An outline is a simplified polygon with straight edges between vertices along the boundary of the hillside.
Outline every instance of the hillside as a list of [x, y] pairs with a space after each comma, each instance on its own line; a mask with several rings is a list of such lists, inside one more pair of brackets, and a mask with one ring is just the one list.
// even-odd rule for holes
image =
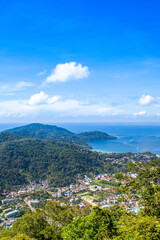
[[47, 125], [36, 123], [32, 123], [34, 124], [31, 124], [7, 130], [4, 132], [8, 132], [16, 134], [23, 137], [48, 140], [57, 141], [74, 143], [80, 145], [85, 146], [89, 148], [89, 145], [84, 141], [77, 135], [63, 128], [52, 125]]
[[104, 132], [96, 131], [88, 131], [90, 132], [86, 132], [78, 134], [79, 137], [84, 141], [88, 142], [90, 141], [101, 140], [116, 139], [116, 137], [111, 136]]
[[0, 143], [0, 183], [1, 189], [9, 187], [15, 185], [26, 183], [27, 179], [37, 180], [42, 179], [49, 179], [49, 182], [54, 186], [62, 186], [75, 181], [75, 177], [79, 173], [83, 175], [91, 172], [98, 173], [103, 171], [103, 165], [104, 155], [102, 155], [92, 151], [84, 149], [81, 147], [73, 144], [60, 142], [54, 142], [45, 140], [25, 139], [21, 139], [5, 142]]
[[24, 137], [11, 133], [7, 132], [4, 132], [0, 133], [0, 143], [8, 141], [19, 140], [17, 139], [21, 139]]
[[40, 139], [56, 141], [67, 142], [74, 143], [80, 145], [85, 146], [89, 148], [89, 146], [87, 143], [88, 141], [97, 140], [115, 139], [115, 137], [113, 137], [103, 132], [98, 131], [94, 131], [86, 132], [80, 134], [76, 134], [71, 132], [66, 129], [51, 125], [46, 125], [37, 123], [33, 123], [33, 124], [26, 125], [24, 126], [11, 129], [4, 131], [7, 132], [14, 133], [14, 134], [25, 137], [30, 138]]

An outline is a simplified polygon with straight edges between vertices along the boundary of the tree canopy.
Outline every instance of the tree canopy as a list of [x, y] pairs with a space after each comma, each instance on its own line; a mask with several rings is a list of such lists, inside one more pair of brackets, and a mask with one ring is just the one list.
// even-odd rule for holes
[[118, 187], [118, 191], [122, 192], [123, 193], [131, 194], [134, 192], [135, 196], [137, 193], [137, 197], [141, 199], [141, 201], [144, 205], [144, 213], [148, 215], [155, 216], [160, 216], [160, 163], [157, 159], [156, 161], [152, 161], [149, 163], [130, 163], [129, 166], [129, 170], [130, 172], [138, 174], [133, 178], [129, 175], [121, 173], [117, 174], [116, 176], [119, 181]]

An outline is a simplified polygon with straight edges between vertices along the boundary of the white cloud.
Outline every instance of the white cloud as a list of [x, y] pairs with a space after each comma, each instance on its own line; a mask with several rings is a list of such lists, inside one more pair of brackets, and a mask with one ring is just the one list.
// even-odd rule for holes
[[91, 104], [87, 102], [80, 101], [73, 99], [69, 99], [63, 100], [61, 96], [50, 96], [42, 91], [40, 93], [32, 95], [27, 103], [28, 105], [36, 107], [36, 110], [39, 111], [43, 110], [61, 113], [65, 115], [78, 116], [84, 116], [82, 115], [88, 116], [92, 115], [105, 116], [106, 114], [110, 114], [115, 113], [114, 109], [110, 107], [104, 106], [106, 105], [96, 104]]
[[34, 86], [34, 83], [30, 82], [21, 81], [19, 82], [18, 82], [14, 84], [4, 84], [0, 86], [0, 93], [7, 93], [7, 94], [11, 92], [18, 91], [19, 91], [28, 87]]
[[82, 67], [82, 65], [75, 62], [69, 62], [71, 63], [60, 64], [56, 65], [55, 70], [54, 68], [50, 76], [47, 77], [44, 83], [59, 82], [66, 82], [73, 79], [77, 80], [78, 79], [87, 78], [89, 74], [89, 71], [87, 66]]
[[137, 113], [132, 114], [134, 115], [132, 116], [141, 116], [146, 115], [146, 111], [141, 111]]
[[40, 93], [32, 95], [29, 100], [28, 103], [29, 105], [33, 105], [46, 104], [52, 104], [57, 101], [59, 101], [57, 100], [61, 97], [60, 96], [56, 96], [50, 97], [42, 91]]
[[155, 98], [150, 95], [142, 95], [140, 99], [139, 100], [139, 104], [143, 105], [147, 105], [155, 101]]
[[34, 86], [34, 83], [30, 82], [21, 81], [19, 82], [15, 85], [15, 89], [20, 90], [24, 88]]
[[117, 109], [114, 108], [106, 105], [107, 104], [94, 103], [94, 104], [85, 102], [79, 101], [75, 99], [63, 99], [62, 97], [58, 96], [50, 96], [47, 94], [41, 91], [40, 93], [32, 95], [29, 100], [25, 100], [3, 101], [0, 102], [0, 119], [5, 119], [9, 117], [9, 119], [24, 119], [26, 118], [33, 119], [35, 116], [40, 118], [44, 118], [47, 120], [49, 115], [57, 116], [58, 120], [59, 118], [63, 119], [66, 117], [72, 118], [73, 117], [81, 117], [83, 120], [83, 117], [93, 117], [91, 116], [97, 117], [95, 116], [102, 118], [106, 116], [111, 116], [117, 113]]
[[52, 110], [59, 112], [60, 112], [66, 116], [106, 116], [104, 115], [112, 114], [115, 110], [115, 109], [110, 107], [99, 104], [85, 104], [85, 105], [77, 100], [73, 99], [66, 99], [68, 100], [59, 101], [52, 105]]
[[46, 68], [45, 70], [38, 73], [37, 72], [37, 76], [43, 76], [46, 72]]

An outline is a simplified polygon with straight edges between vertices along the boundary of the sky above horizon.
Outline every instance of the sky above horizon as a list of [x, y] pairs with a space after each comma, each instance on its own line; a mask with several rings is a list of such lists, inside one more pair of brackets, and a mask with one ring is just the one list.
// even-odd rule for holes
[[159, 45], [160, 39], [160, 16], [159, 12], [160, 2], [155, 0], [129, 1], [87, 0], [61, 0], [57, 1], [49, 0], [19, 1], [1, 0], [0, 11], [0, 122], [48, 122], [52, 123], [59, 122], [160, 122], [160, 49]]

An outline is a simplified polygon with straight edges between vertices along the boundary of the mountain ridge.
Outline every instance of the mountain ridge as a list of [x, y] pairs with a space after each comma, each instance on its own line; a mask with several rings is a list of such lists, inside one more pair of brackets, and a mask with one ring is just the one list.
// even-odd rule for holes
[[116, 137], [111, 136], [106, 133], [98, 131], [93, 131], [85, 132], [78, 134], [76, 134], [64, 128], [58, 127], [54, 125], [43, 124], [37, 123], [33, 123], [31, 124], [25, 125], [23, 126], [10, 129], [3, 131], [4, 132], [8, 132], [13, 133], [19, 136], [27, 137], [31, 138], [48, 140], [57, 141], [68, 142], [73, 143], [84, 146], [90, 148], [90, 147], [87, 142], [95, 140], [99, 140], [116, 139]]

